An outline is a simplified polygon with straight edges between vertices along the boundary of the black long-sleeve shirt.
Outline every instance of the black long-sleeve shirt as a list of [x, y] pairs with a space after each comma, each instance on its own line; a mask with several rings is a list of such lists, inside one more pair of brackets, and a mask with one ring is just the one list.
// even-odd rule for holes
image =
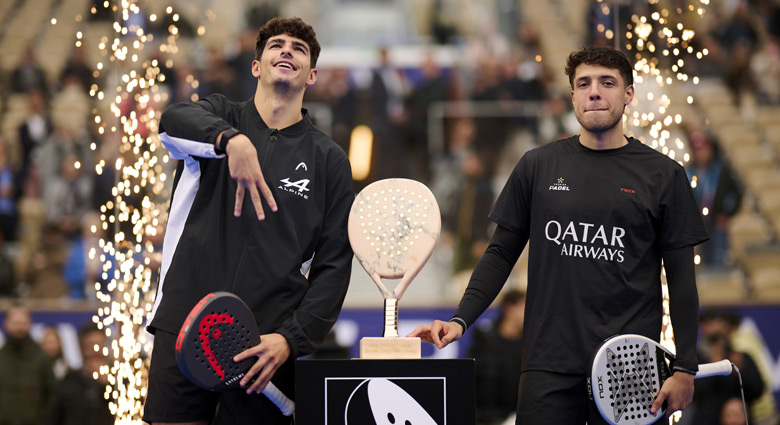
[[523, 370], [543, 370], [561, 373], [585, 374], [590, 357], [603, 340], [614, 335], [635, 333], [658, 341], [662, 326], [661, 261], [665, 264], [669, 282], [670, 309], [677, 350], [676, 366], [692, 371], [699, 369], [695, 354], [698, 331], [698, 304], [692, 247], [708, 238], [682, 166], [632, 138], [621, 148], [595, 152], [581, 145], [575, 136], [528, 152], [518, 163], [489, 217], [499, 225], [487, 251], [479, 262], [455, 315], [468, 326], [486, 309], [499, 292], [525, 245], [529, 241], [529, 269], [522, 363]]
[[[190, 309], [207, 293], [226, 290], [242, 298], [253, 311], [261, 333], [278, 332], [286, 337], [290, 345], [292, 358], [312, 353], [323, 340], [338, 317], [348, 286], [352, 256], [346, 230], [349, 211], [354, 198], [351, 170], [345, 151], [313, 126], [305, 110], [301, 121], [281, 130], [267, 128], [252, 101], [232, 102], [220, 95], [212, 95], [193, 104], [170, 105], [161, 117], [160, 138], [174, 159], [179, 159], [163, 249], [163, 260], [158, 291], [150, 318], [150, 330], [160, 329], [177, 333]], [[241, 217], [233, 216], [237, 183], [230, 176], [227, 157], [215, 151], [214, 143], [218, 134], [232, 126], [247, 135], [256, 148], [264, 177], [278, 205], [278, 212], [267, 212], [265, 220], [259, 222], [249, 196], [245, 197]]]

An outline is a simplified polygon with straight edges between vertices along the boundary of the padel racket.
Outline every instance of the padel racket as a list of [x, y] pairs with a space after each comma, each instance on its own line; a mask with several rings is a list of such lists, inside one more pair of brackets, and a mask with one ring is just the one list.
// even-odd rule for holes
[[[181, 372], [195, 384], [205, 389], [213, 391], [223, 391], [240, 388], [240, 381], [256, 360], [251, 357], [239, 362], [233, 362], [233, 356], [260, 343], [260, 334], [251, 310], [239, 297], [227, 292], [215, 292], [207, 295], [191, 310], [180, 331], [176, 343], [176, 359]], [[286, 396], [270, 381], [262, 392], [288, 417], [294, 412], [294, 403]]]
[[[674, 355], [663, 346], [649, 338], [639, 335], [627, 334], [610, 337], [600, 346], [593, 358], [591, 373], [588, 379], [588, 391], [603, 418], [612, 425], [648, 425], [658, 420], [666, 409], [665, 405], [654, 414], [650, 410], [665, 380], [671, 377], [674, 359]], [[729, 375], [732, 371], [732, 363], [726, 359], [718, 362], [699, 365], [699, 370], [695, 379], [718, 375]]]
[[[356, 257], [381, 292], [385, 301], [385, 323], [383, 337], [398, 337], [397, 326], [398, 303], [411, 281], [415, 278], [432, 254], [441, 230], [441, 217], [439, 208], [433, 193], [423, 184], [414, 180], [397, 178], [380, 180], [365, 187], [357, 196], [351, 209], [348, 224], [349, 239]], [[388, 290], [381, 278], [394, 279], [401, 279], [393, 291]]]

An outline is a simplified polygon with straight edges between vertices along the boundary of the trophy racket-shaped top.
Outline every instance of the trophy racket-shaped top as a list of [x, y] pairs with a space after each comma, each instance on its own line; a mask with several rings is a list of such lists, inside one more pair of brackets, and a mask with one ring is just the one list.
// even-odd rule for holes
[[[410, 282], [414, 279], [430, 257], [440, 234], [441, 224], [440, 210], [433, 194], [424, 184], [413, 180], [397, 178], [380, 180], [369, 185], [358, 194], [350, 212], [348, 227], [349, 239], [356, 257], [377, 286], [385, 299], [401, 299]], [[381, 278], [401, 280], [393, 291], [388, 290]]]

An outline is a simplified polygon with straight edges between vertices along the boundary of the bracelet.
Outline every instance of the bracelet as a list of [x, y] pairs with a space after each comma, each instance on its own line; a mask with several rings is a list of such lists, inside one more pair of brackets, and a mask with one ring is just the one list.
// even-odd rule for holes
[[226, 153], [226, 149], [228, 141], [232, 138], [241, 133], [240, 131], [234, 128], [230, 128], [222, 133], [218, 146], [219, 150]]
[[463, 332], [465, 333], [467, 326], [466, 322], [462, 319], [458, 317], [453, 317], [450, 321], [458, 324], [463, 328]]
[[690, 369], [684, 368], [679, 366], [675, 366], [672, 368], [676, 373], [677, 371], [696, 376], [697, 372]]

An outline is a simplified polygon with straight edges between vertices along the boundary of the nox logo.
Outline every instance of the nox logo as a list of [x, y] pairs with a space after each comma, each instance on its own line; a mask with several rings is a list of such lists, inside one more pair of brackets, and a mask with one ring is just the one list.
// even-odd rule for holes
[[622, 358], [607, 348], [608, 360], [607, 366], [613, 383], [609, 388], [611, 392], [611, 398], [614, 402], [613, 411], [615, 422], [619, 422], [620, 418], [628, 409], [630, 402], [635, 401], [649, 411], [655, 399], [652, 376], [649, 370], [651, 362], [650, 352], [646, 343], [634, 359], [633, 355], [630, 360], [626, 357]]
[[308, 199], [308, 195], [304, 193], [311, 190], [307, 187], [310, 181], [309, 179], [302, 179], [297, 181], [291, 182], [288, 177], [284, 179], [280, 180], [285, 186], [279, 186], [278, 188], [287, 192], [295, 194], [304, 198], [304, 199]]

